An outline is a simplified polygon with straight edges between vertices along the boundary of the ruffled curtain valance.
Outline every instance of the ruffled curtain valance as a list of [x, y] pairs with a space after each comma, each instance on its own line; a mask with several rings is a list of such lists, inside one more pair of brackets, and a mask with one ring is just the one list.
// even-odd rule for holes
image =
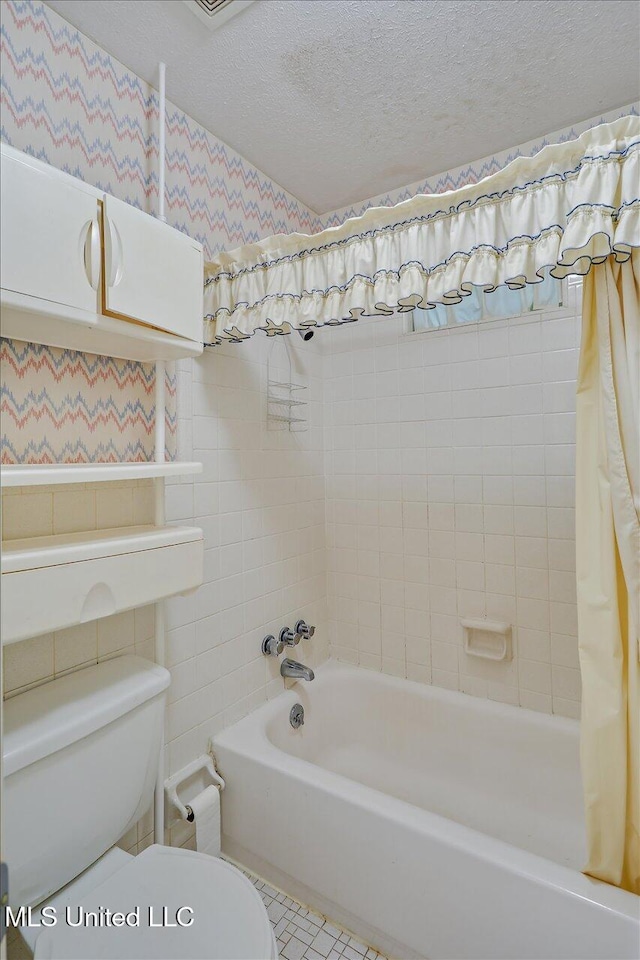
[[314, 235], [281, 234], [221, 255], [205, 266], [205, 342], [241, 341], [260, 329], [271, 335], [420, 308], [458, 302], [477, 286], [489, 293], [504, 284], [512, 288], [540, 281], [548, 267], [554, 277], [587, 273], [592, 265], [614, 255], [618, 262], [628, 259], [632, 248], [640, 247], [640, 117], [631, 116], [593, 128], [571, 142], [544, 147], [534, 158], [518, 158], [499, 172], [475, 184], [442, 194], [417, 196], [392, 207], [369, 208], [364, 215]]

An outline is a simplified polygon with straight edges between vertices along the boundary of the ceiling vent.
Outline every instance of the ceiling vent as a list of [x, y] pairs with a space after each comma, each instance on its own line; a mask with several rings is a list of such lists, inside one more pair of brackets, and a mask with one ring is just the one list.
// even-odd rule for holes
[[211, 30], [217, 29], [252, 3], [255, 0], [182, 0], [193, 14]]

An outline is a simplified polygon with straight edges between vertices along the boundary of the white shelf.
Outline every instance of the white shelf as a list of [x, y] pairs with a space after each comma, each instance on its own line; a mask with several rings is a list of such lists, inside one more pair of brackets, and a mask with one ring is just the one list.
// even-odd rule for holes
[[2, 595], [1, 624], [3, 645], [97, 619], [193, 590], [203, 582], [203, 530], [194, 527], [138, 526], [8, 541], [2, 543]]
[[169, 361], [202, 355], [203, 344], [137, 323], [120, 320], [97, 313], [59, 304], [5, 289], [0, 289], [0, 302], [2, 313], [0, 332], [2, 337], [94, 354], [142, 362]]
[[139, 462], [60, 464], [29, 464], [3, 465], [0, 469], [0, 479], [2, 487], [49, 485], [96, 482], [173, 477], [198, 474], [202, 472], [202, 464], [197, 462]]
[[1, 570], [3, 574], [92, 560], [172, 546], [202, 539], [202, 529], [194, 527], [139, 525], [21, 539], [2, 541]]
[[307, 401], [303, 401], [290, 398], [282, 398], [273, 396], [269, 394], [268, 397], [268, 402], [283, 405], [292, 406], [296, 406], [307, 405]]
[[286, 416], [273, 414], [269, 414], [269, 420], [271, 421], [287, 423], [306, 423], [306, 419], [290, 416]]
[[306, 390], [308, 386], [301, 384], [296, 383], [289, 381], [281, 381], [268, 379], [268, 387], [273, 387], [285, 389], [289, 391], [293, 391]]

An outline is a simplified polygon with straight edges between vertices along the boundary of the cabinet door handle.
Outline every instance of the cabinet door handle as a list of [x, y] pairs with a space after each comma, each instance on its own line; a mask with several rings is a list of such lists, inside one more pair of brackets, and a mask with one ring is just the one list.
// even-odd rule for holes
[[100, 278], [101, 257], [100, 230], [97, 219], [92, 219], [86, 226], [87, 232], [84, 245], [84, 258], [85, 270], [89, 283], [94, 290], [98, 289]]
[[107, 215], [103, 206], [103, 213], [105, 228], [105, 282], [108, 287], [116, 286], [122, 278], [123, 272], [123, 266], [122, 243], [117, 227]]

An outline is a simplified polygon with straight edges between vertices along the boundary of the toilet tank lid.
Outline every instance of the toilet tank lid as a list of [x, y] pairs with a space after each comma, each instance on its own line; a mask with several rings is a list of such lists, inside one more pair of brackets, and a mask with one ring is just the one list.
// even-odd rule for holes
[[4, 704], [3, 771], [8, 776], [41, 759], [54, 753], [91, 734], [163, 692], [169, 686], [170, 674], [162, 667], [136, 656], [126, 655], [91, 666], [56, 679], [8, 700]]

